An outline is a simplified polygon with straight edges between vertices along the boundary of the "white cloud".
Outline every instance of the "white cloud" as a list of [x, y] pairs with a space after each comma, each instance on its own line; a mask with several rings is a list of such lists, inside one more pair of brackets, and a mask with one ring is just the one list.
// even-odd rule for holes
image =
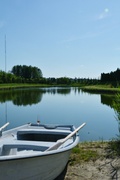
[[109, 16], [109, 9], [107, 8], [105, 8], [103, 12], [98, 16], [99, 21], [100, 20], [104, 19]]

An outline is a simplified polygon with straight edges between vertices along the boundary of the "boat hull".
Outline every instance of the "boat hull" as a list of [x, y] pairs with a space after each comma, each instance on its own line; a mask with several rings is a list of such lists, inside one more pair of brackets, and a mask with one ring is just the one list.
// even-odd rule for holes
[[62, 152], [53, 154], [52, 154], [41, 156], [34, 157], [28, 158], [17, 159], [2, 161], [0, 163], [0, 179], [3, 180], [7, 180], [11, 179], [18, 180], [24, 179], [35, 180], [53, 180], [62, 173], [68, 161], [71, 150], [70, 150]]
[[79, 140], [79, 134], [77, 133], [81, 126], [77, 129], [72, 125], [58, 125], [52, 126], [46, 125], [32, 124], [30, 123], [1, 133], [0, 140], [0, 180], [7, 180], [11, 179], [18, 180], [53, 180], [59, 176], [65, 168], [68, 162], [71, 150], [78, 144]]

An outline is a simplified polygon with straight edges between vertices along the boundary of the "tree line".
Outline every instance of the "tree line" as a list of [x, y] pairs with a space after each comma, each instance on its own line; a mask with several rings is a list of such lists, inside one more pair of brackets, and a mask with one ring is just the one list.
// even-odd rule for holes
[[101, 83], [110, 83], [114, 86], [119, 86], [120, 82], [120, 70], [118, 67], [117, 70], [113, 72], [112, 71], [109, 73], [102, 73], [101, 76]]
[[3, 72], [5, 71], [0, 71], [0, 83], [27, 83], [32, 82], [34, 83], [38, 81], [43, 77], [41, 69], [40, 69], [37, 67], [28, 66], [24, 65], [23, 66], [21, 65], [16, 65], [16, 67], [15, 65], [9, 73]]
[[42, 70], [37, 67], [28, 66], [24, 65], [17, 65], [13, 67], [11, 71], [7, 73], [3, 71], [0, 71], [0, 83], [35, 83], [55, 85], [91, 85], [102, 84], [106, 84], [106, 83], [110, 84], [115, 87], [119, 86], [120, 82], [120, 70], [119, 67], [116, 71], [108, 73], [101, 73], [101, 75], [100, 79], [81, 78], [74, 78], [64, 77], [56, 78], [52, 77], [48, 78], [43, 77]]
[[12, 73], [18, 77], [25, 78], [26, 79], [30, 79], [41, 78], [43, 76], [42, 73], [41, 69], [40, 69], [36, 67], [29, 66], [23, 65], [24, 66], [18, 65], [17, 65], [13, 67], [11, 73]]

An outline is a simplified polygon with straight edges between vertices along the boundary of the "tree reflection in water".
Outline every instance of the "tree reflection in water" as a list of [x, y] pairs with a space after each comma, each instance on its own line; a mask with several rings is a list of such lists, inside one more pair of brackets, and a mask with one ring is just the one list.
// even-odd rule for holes
[[17, 89], [15, 90], [7, 90], [3, 92], [0, 93], [0, 102], [12, 101], [14, 105], [20, 106], [23, 105], [23, 106], [35, 104], [39, 103], [42, 99], [42, 92], [39, 91], [39, 89], [32, 89], [34, 90], [26, 89]]
[[115, 113], [116, 116], [115, 117], [118, 122], [118, 125], [119, 135], [117, 135], [120, 141], [120, 94], [116, 94], [115, 100], [113, 102], [113, 106]]
[[16, 89], [0, 91], [0, 102], [3, 103], [7, 101], [12, 101], [14, 105], [20, 106], [24, 106], [28, 105], [37, 104], [42, 101], [42, 98], [43, 94], [47, 93], [54, 94], [61, 94], [65, 95], [70, 94], [71, 90], [71, 88], [23, 88], [19, 89]]

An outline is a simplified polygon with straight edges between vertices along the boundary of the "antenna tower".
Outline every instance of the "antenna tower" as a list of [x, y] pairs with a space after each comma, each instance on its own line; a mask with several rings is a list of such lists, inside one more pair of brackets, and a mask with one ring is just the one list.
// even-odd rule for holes
[[5, 36], [5, 73], [7, 69], [7, 67], [6, 69], [7, 64], [6, 51], [6, 34]]

